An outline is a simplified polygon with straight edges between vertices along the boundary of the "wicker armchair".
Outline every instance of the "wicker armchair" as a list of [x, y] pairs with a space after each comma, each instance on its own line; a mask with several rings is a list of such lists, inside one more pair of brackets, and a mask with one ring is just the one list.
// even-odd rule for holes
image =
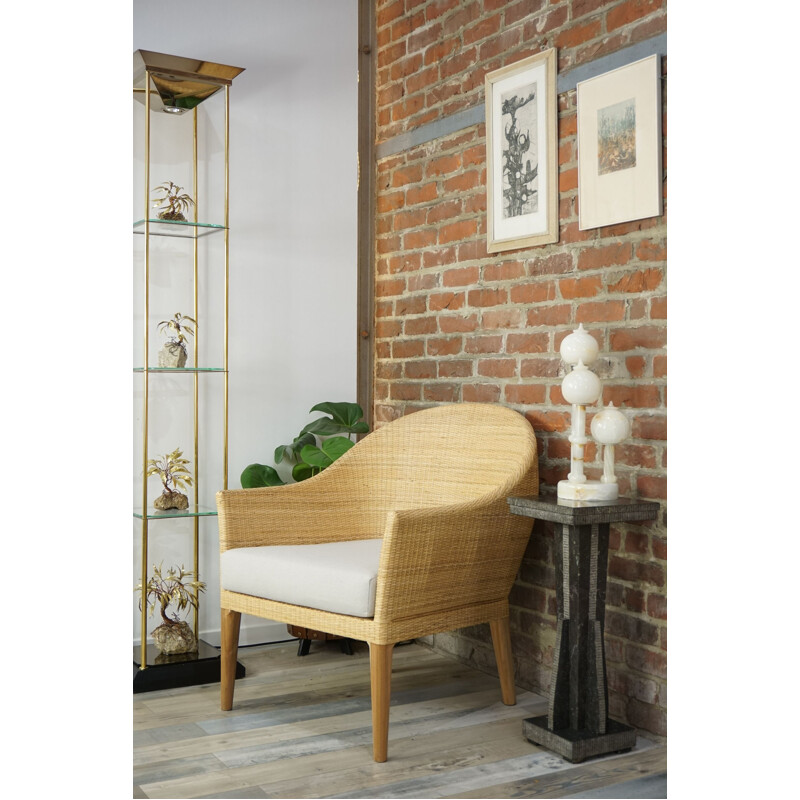
[[[489, 621], [505, 705], [516, 703], [508, 620], [508, 596], [530, 534], [531, 520], [510, 514], [505, 498], [511, 494], [538, 495], [536, 441], [531, 427], [521, 414], [498, 405], [459, 404], [426, 409], [397, 420], [374, 431], [323, 472], [307, 481], [280, 487], [222, 491], [217, 494], [221, 550], [222, 710], [231, 710], [241, 613], [322, 631], [369, 643], [370, 653], [374, 761], [387, 760], [392, 648], [397, 642]], [[371, 583], [359, 574], [353, 580], [371, 588], [374, 608], [346, 613], [333, 609], [350, 580], [323, 573], [336, 571], [344, 547], [366, 552], [366, 561], [374, 557]], [[287, 595], [281, 595], [269, 578], [260, 581], [257, 563], [268, 564], [270, 556], [289, 558], [271, 573], [277, 580], [288, 579]], [[306, 599], [302, 572], [292, 576], [292, 568], [305, 563], [316, 577], [308, 579]], [[329, 603], [315, 594], [328, 576], [332, 581]]]

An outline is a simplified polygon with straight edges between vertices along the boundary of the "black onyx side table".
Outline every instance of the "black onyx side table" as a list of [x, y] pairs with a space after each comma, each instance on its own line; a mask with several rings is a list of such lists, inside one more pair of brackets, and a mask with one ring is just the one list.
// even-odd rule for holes
[[657, 518], [659, 507], [658, 503], [623, 499], [598, 503], [584, 501], [534, 497], [509, 497], [508, 502], [512, 513], [555, 523], [555, 561], [558, 616], [553, 670], [547, 715], [524, 719], [523, 733], [529, 741], [548, 749], [575, 763], [600, 755], [628, 750], [635, 746], [636, 729], [608, 718], [608, 696], [605, 664], [604, 627], [609, 531], [611, 523], [651, 520]]

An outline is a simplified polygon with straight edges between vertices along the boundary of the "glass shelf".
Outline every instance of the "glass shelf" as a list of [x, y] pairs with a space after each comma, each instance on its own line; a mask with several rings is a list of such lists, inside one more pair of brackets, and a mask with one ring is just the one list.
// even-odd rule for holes
[[[151, 236], [163, 236], [185, 238], [193, 238], [200, 237], [225, 230], [225, 226], [216, 224], [184, 221], [149, 219], [150, 227], [149, 232]], [[145, 234], [145, 220], [141, 219], [133, 223], [133, 233], [138, 234]]]
[[142, 373], [146, 371], [149, 373], [223, 373], [227, 370], [217, 367], [200, 367], [196, 368], [192, 367], [173, 368], [165, 367], [149, 367], [146, 369], [143, 367], [134, 367], [133, 372]]
[[141, 506], [134, 507], [133, 514], [134, 518], [151, 520], [162, 519], [166, 519], [187, 518], [209, 516], [217, 516], [217, 510], [211, 507], [191, 504], [188, 509], [182, 510], [173, 509], [166, 511], [158, 510], [152, 507], [148, 508], [146, 516], [143, 514]]

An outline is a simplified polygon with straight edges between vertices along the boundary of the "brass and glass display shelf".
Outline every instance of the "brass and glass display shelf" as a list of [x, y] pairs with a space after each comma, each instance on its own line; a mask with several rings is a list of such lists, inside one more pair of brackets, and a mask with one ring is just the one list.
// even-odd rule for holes
[[[233, 80], [244, 69], [210, 62], [140, 50], [134, 53], [134, 98], [144, 104], [144, 212], [142, 218], [133, 223], [133, 234], [143, 236], [143, 363], [133, 369], [140, 376], [143, 400], [141, 443], [142, 485], [141, 501], [133, 508], [133, 516], [141, 528], [141, 586], [147, 584], [149, 565], [149, 528], [151, 522], [166, 526], [169, 520], [193, 518], [193, 570], [197, 579], [201, 579], [199, 559], [200, 519], [216, 516], [216, 509], [200, 502], [200, 485], [207, 480], [200, 462], [198, 409], [201, 395], [201, 378], [208, 374], [220, 374], [222, 378], [223, 408], [222, 477], [213, 481], [212, 494], [218, 488], [226, 489], [228, 478], [228, 306], [229, 284], [229, 137], [230, 87]], [[213, 234], [221, 235], [224, 240], [223, 366], [203, 366], [198, 361], [199, 342], [195, 340], [193, 364], [178, 368], [152, 366], [149, 362], [150, 343], [151, 237], [168, 237], [193, 241], [192, 295], [193, 319], [199, 323], [199, 239]], [[193, 376], [193, 495], [186, 510], [161, 511], [154, 508], [149, 496], [146, 475], [150, 452], [149, 429], [151, 397], [150, 377], [187, 372]], [[192, 196], [194, 200], [193, 220], [153, 220], [150, 210], [151, 114], [160, 112], [177, 115], [192, 114]], [[219, 651], [199, 639], [199, 612], [194, 608], [193, 628], [200, 644], [197, 653], [166, 655], [147, 645], [147, 603], [141, 603], [141, 644], [133, 649], [135, 692], [219, 681]], [[219, 92], [224, 95], [224, 220], [220, 223], [200, 222], [197, 214], [201, 199], [198, 194], [198, 104]], [[244, 668], [237, 664], [237, 677], [244, 674]]]

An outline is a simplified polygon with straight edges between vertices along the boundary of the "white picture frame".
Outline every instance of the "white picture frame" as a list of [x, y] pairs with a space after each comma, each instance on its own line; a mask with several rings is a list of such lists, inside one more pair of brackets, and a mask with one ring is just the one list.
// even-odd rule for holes
[[662, 215], [662, 149], [661, 124], [660, 57], [655, 54], [577, 84], [578, 185], [579, 229], [584, 230]]
[[485, 77], [486, 146], [487, 150], [487, 252], [492, 253], [557, 242], [559, 237], [558, 200], [556, 50], [552, 48], [489, 73]]

